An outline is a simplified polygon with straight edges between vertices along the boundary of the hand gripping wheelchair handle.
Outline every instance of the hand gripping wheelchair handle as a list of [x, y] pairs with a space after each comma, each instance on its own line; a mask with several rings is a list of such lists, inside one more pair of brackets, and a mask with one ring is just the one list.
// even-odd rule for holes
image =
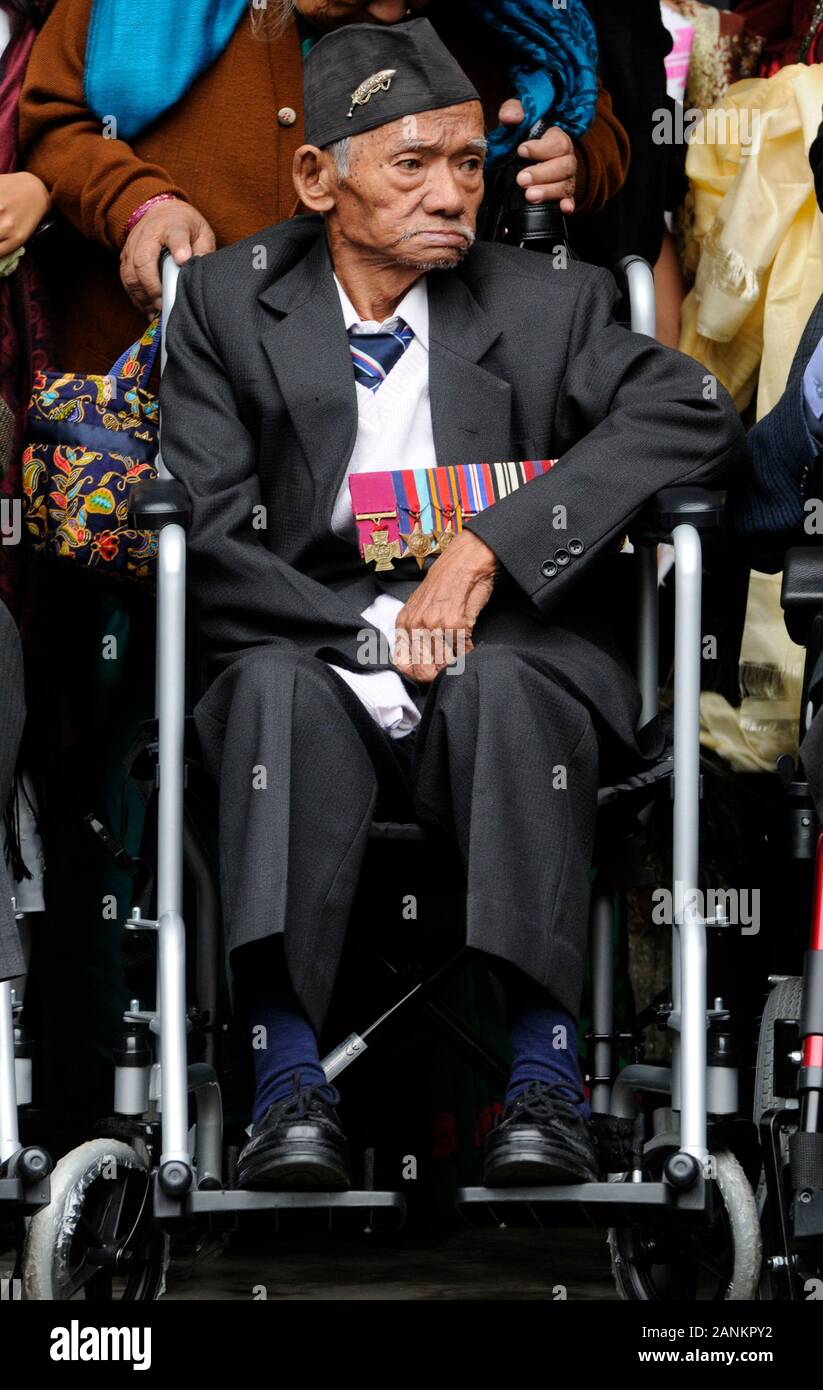
[[[477, 234], [483, 240], [494, 242], [500, 241], [534, 250], [554, 253], [561, 244], [570, 256], [574, 257], [565, 220], [557, 202], [529, 203], [525, 197], [525, 190], [516, 182], [518, 173], [529, 167], [529, 161], [512, 154], [494, 172], [487, 172], [486, 193], [478, 219]], [[527, 139], [536, 140], [544, 135], [550, 124], [549, 116], [543, 116], [530, 128]]]

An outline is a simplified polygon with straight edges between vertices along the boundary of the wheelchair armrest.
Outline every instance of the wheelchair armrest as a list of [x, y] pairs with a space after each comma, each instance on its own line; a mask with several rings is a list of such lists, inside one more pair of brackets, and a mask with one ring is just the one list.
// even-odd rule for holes
[[130, 525], [139, 530], [158, 531], [165, 525], [178, 524], [187, 527], [190, 517], [191, 508], [185, 488], [178, 480], [169, 478], [157, 478], [138, 483], [132, 488], [129, 499], [128, 514]]
[[725, 511], [723, 495], [698, 486], [682, 485], [663, 489], [654, 495], [634, 520], [629, 530], [631, 540], [663, 542], [670, 540], [673, 531], [678, 525], [687, 524], [702, 532], [721, 529], [724, 525]]
[[810, 546], [790, 548], [785, 558], [781, 591], [781, 602], [784, 612], [786, 627], [793, 641], [803, 646], [808, 644], [814, 620], [818, 614], [823, 614], [823, 548]]

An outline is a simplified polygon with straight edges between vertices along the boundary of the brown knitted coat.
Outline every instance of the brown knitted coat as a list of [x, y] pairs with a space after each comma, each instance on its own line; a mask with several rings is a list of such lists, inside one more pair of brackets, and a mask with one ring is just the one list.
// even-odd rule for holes
[[[42, 254], [56, 313], [57, 368], [80, 372], [106, 372], [123, 349], [141, 334], [146, 321], [130, 304], [119, 280], [118, 259], [129, 217], [140, 204], [157, 193], [172, 192], [194, 204], [210, 224], [221, 247], [292, 215], [298, 209], [291, 176], [293, 154], [303, 141], [302, 64], [296, 27], [292, 22], [277, 40], [254, 39], [245, 13], [226, 49], [177, 104], [129, 143], [105, 136], [103, 122], [85, 106], [83, 91], [84, 54], [92, 0], [59, 0], [33, 48], [20, 103], [20, 165], [42, 178], [64, 223], [44, 239]], [[595, 122], [579, 143], [578, 209], [595, 210], [622, 185], [628, 168], [628, 140], [612, 112], [609, 94], [601, 90]], [[477, 28], [455, 23], [449, 6], [435, 4], [430, 16], [483, 95], [488, 124], [495, 125], [500, 101], [509, 95], [504, 76]]]

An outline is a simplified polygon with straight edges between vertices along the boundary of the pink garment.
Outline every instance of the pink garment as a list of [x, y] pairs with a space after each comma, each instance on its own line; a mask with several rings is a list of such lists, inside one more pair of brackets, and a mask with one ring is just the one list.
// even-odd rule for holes
[[666, 17], [673, 12], [664, 9], [663, 14], [666, 25], [673, 37], [673, 49], [664, 59], [667, 81], [667, 95], [677, 101], [683, 102], [688, 79], [690, 59], [694, 38], [694, 27], [686, 22], [676, 22], [680, 17], [673, 17], [675, 22], [669, 24]]

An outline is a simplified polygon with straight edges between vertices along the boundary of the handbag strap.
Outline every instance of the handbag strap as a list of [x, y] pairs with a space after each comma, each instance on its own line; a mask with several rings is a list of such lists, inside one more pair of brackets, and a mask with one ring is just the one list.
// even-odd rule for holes
[[161, 320], [162, 316], [158, 314], [148, 325], [142, 337], [128, 348], [117, 360], [108, 374], [116, 378], [124, 378], [141, 387], [150, 377], [161, 341]]

